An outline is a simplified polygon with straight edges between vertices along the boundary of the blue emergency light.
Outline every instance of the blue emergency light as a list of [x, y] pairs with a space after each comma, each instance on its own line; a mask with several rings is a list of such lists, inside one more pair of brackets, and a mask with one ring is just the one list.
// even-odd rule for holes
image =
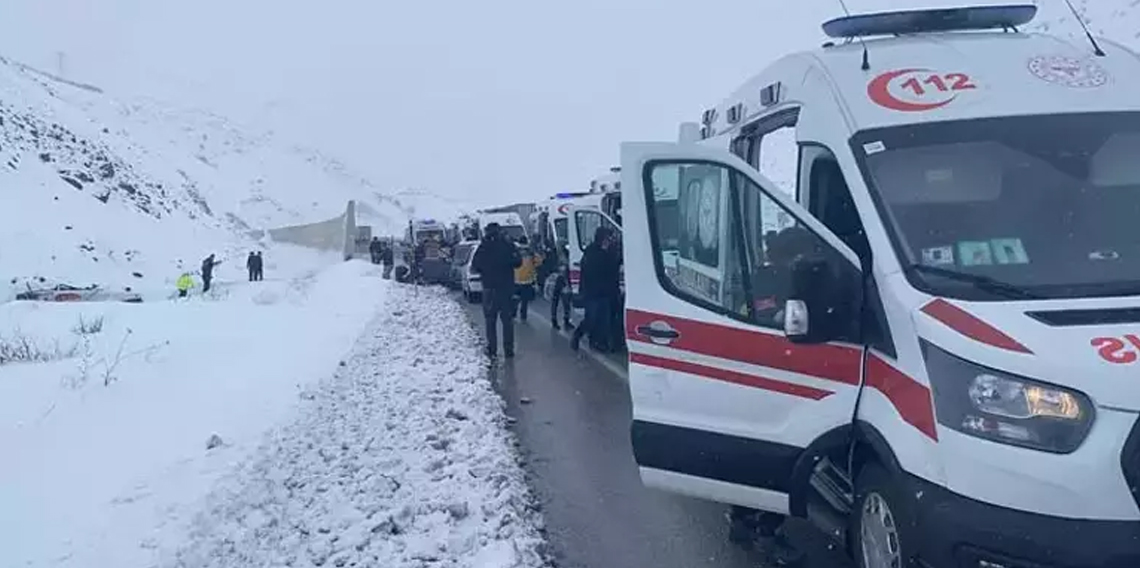
[[562, 199], [567, 198], [572, 198], [585, 196], [590, 194], [587, 192], [564, 192], [562, 193], [558, 193], [553, 197]]
[[832, 19], [822, 25], [824, 33], [831, 38], [857, 38], [873, 36], [973, 30], [1014, 29], [1033, 20], [1037, 12], [1037, 6], [1030, 4], [1016, 4], [1014, 5], [979, 6], [939, 9], [893, 11], [848, 16]]

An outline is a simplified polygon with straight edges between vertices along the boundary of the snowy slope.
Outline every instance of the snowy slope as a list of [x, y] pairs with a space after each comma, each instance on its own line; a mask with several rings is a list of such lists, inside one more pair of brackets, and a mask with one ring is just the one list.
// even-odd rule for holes
[[85, 285], [95, 283], [113, 288], [155, 289], [167, 287], [183, 268], [193, 269], [209, 251], [235, 260], [239, 269], [244, 251], [253, 246], [246, 237], [249, 230], [320, 221], [342, 214], [349, 198], [358, 200], [358, 224], [372, 225], [381, 234], [399, 232], [406, 222], [408, 206], [333, 158], [276, 137], [271, 131], [248, 128], [204, 110], [181, 108], [145, 98], [122, 99], [100, 92], [97, 87], [77, 86], [0, 57], [0, 302], [8, 299], [31, 278]]
[[[1140, 51], [1140, 15], [1137, 11], [1140, 7], [1140, 0], [1072, 0], [1074, 5], [1094, 35], [1106, 37], [1135, 49]], [[1033, 28], [1038, 31], [1084, 39], [1082, 30], [1063, 2], [1059, 0], [1055, 2], [1039, 3], [1041, 10]]]

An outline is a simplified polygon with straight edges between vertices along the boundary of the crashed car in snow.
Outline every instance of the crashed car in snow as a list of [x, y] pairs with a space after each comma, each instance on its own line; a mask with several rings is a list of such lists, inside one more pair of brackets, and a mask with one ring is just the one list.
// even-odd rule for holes
[[33, 301], [64, 302], [95, 302], [118, 301], [134, 303], [142, 303], [142, 296], [127, 289], [127, 290], [120, 292], [106, 290], [94, 284], [86, 287], [78, 287], [67, 284], [58, 284], [50, 287], [37, 288], [27, 285], [27, 290], [16, 295], [16, 300]]

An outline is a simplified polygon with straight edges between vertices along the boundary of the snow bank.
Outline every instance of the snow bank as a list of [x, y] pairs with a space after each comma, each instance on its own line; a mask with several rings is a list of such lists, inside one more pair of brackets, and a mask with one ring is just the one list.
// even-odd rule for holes
[[[330, 375], [367, 324], [388, 289], [370, 264], [352, 262], [255, 284], [222, 282], [212, 296], [139, 304], [54, 304], [19, 302], [0, 305], [0, 338], [25, 337], [46, 351], [73, 355], [54, 362], [0, 365], [0, 548], [5, 566], [146, 566], [161, 544], [181, 539], [193, 515], [190, 506], [207, 494], [213, 483], [255, 448], [267, 429], [289, 417], [303, 386]], [[81, 319], [89, 329], [101, 320], [101, 332], [83, 335], [76, 330]], [[207, 440], [217, 433], [223, 445], [207, 452]]]
[[526, 486], [509, 437], [501, 404], [486, 378], [485, 361], [459, 306], [441, 291], [392, 286], [382, 310], [338, 374], [303, 395], [310, 400], [298, 421], [271, 433], [255, 458], [244, 464], [212, 493], [196, 523], [192, 542], [159, 565], [204, 568], [347, 566], [397, 568], [430, 566], [496, 568], [543, 566], [538, 515], [531, 509]]

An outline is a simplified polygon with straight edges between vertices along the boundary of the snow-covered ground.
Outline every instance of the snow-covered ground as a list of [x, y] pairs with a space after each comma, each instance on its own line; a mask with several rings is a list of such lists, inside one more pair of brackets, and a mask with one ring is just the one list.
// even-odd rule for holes
[[0, 305], [0, 346], [24, 337], [51, 361], [0, 364], [0, 566], [83, 568], [101, 566], [225, 567], [268, 566], [438, 566], [525, 567], [540, 565], [538, 519], [531, 510], [499, 402], [485, 378], [484, 361], [459, 306], [440, 291], [410, 289], [379, 279], [373, 265], [352, 261], [249, 283], [224, 280], [211, 295], [139, 304], [50, 304], [17, 302]]
[[501, 402], [486, 379], [486, 362], [460, 307], [442, 291], [393, 285], [389, 288], [379, 314], [336, 375], [301, 394], [307, 401], [297, 420], [271, 433], [255, 455], [214, 490], [196, 523], [191, 543], [163, 566], [229, 568], [256, 566], [458, 567], [503, 568], [543, 566], [539, 518], [533, 509], [505, 422]]

